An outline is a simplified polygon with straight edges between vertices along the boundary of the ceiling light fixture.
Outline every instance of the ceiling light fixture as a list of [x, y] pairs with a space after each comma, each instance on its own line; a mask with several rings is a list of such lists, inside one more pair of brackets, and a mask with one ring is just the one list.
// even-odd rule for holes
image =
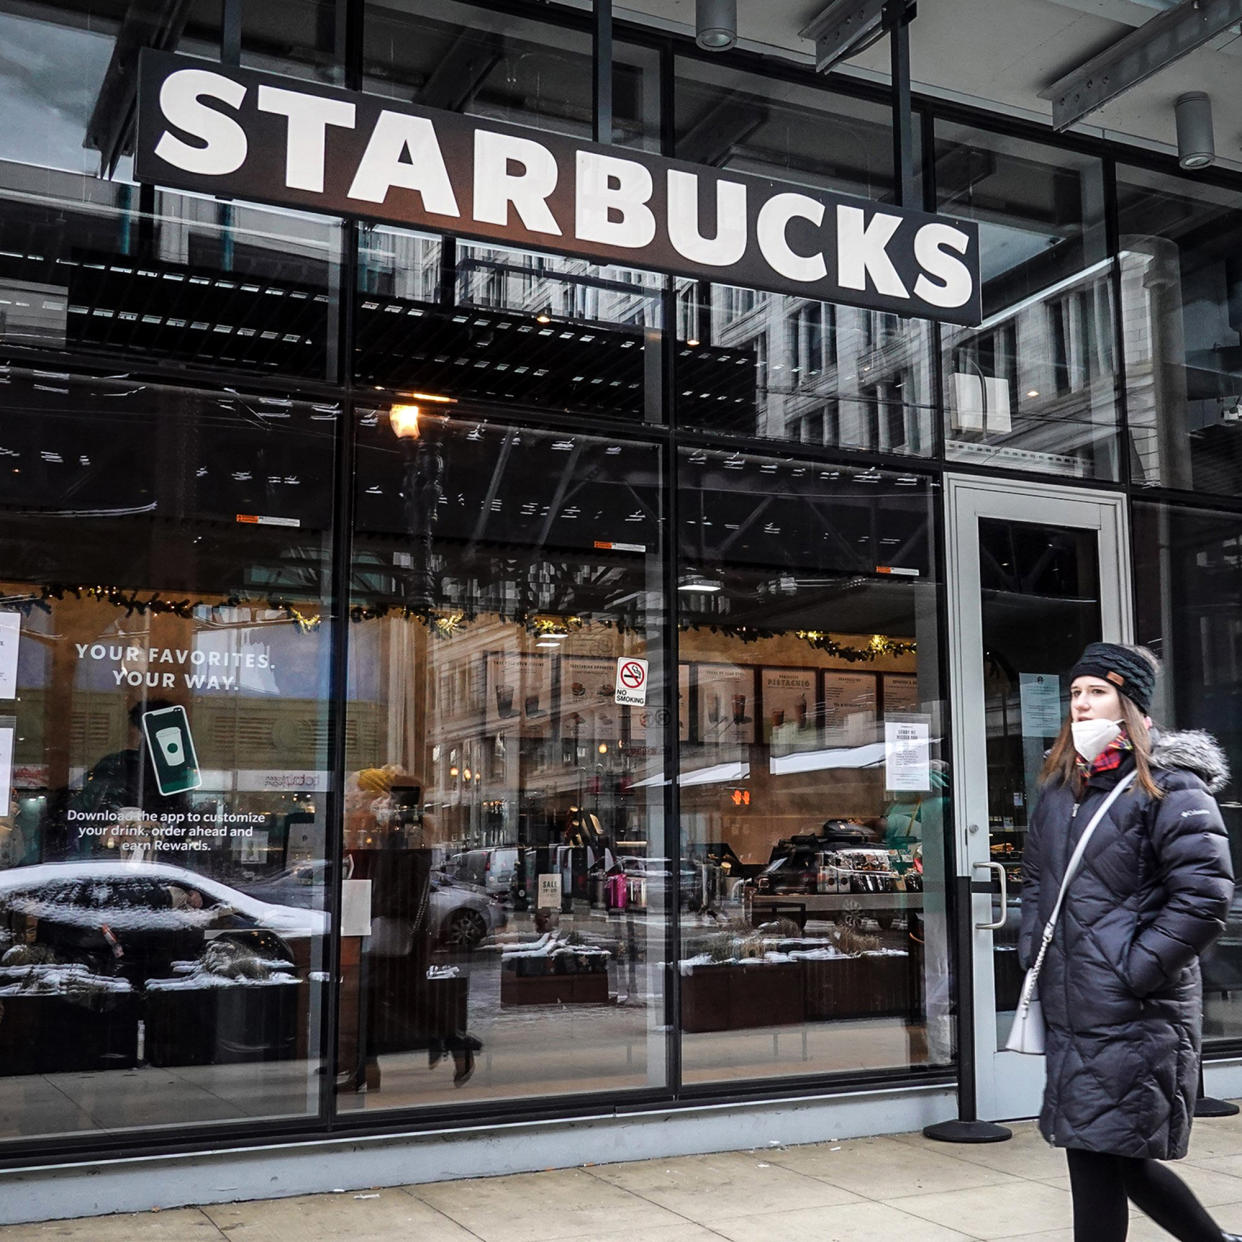
[[737, 40], [737, 0], [696, 0], [696, 43], [702, 49], [715, 52], [727, 50], [733, 47]]
[[397, 403], [390, 408], [389, 415], [390, 427], [396, 437], [404, 439], [417, 439], [420, 433], [419, 426], [420, 408], [417, 404]]
[[1206, 168], [1215, 162], [1215, 156], [1211, 104], [1209, 96], [1203, 92], [1189, 92], [1178, 97], [1175, 104], [1175, 118], [1179, 166], [1188, 170]]
[[677, 588], [679, 592], [716, 593], [723, 589], [720, 582], [697, 573], [691, 573], [682, 578]]

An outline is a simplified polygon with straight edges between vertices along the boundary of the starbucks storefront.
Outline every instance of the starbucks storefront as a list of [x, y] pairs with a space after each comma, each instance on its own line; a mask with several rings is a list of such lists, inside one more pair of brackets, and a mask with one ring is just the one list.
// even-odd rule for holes
[[[904, 180], [894, 158], [888, 93], [703, 53], [654, 29], [615, 28], [609, 142], [600, 138], [591, 23], [555, 8], [366, 2], [338, 28], [311, 3], [247, 10], [236, 27], [194, 4], [176, 39], [140, 38], [127, 5], [0, 6], [0, 31], [13, 46], [48, 46], [90, 86], [37, 143], [19, 126], [0, 136], [0, 789], [0, 1110], [12, 1220], [735, 1147], [1032, 1115], [1038, 1064], [998, 1050], [1016, 999], [1022, 844], [1036, 771], [1066, 709], [1062, 673], [1086, 640], [1144, 641], [1167, 663], [1160, 719], [1210, 729], [1239, 760], [1237, 438], [1203, 375], [1204, 299], [1226, 320], [1237, 186], [1179, 177], [1155, 157], [1035, 133], [1004, 118], [919, 106]], [[1242, 1092], [1234, 924], [1205, 966], [1209, 1090]], [[131, 149], [115, 97], [126, 74], [141, 77]], [[35, 76], [15, 94], [46, 111], [49, 85]]]

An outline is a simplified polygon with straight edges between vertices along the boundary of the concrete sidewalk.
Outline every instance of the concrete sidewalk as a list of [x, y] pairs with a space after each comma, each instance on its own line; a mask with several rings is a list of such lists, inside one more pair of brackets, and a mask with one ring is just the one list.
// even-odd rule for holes
[[[1007, 1143], [972, 1146], [937, 1144], [913, 1134], [571, 1169], [385, 1189], [0, 1227], [0, 1242], [222, 1242], [479, 1242], [705, 1242], [722, 1239], [748, 1242], [1071, 1242], [1070, 1203], [1062, 1153], [1047, 1148], [1031, 1123], [1021, 1123]], [[1242, 1118], [1196, 1121], [1190, 1157], [1175, 1166], [1227, 1230], [1242, 1231]], [[1137, 1214], [1130, 1232], [1131, 1242], [1151, 1242], [1169, 1237]]]

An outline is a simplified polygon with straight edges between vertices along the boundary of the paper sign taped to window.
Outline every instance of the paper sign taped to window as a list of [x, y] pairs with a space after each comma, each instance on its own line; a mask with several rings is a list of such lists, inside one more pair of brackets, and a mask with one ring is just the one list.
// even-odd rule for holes
[[925, 720], [893, 720], [885, 719], [885, 742], [886, 788], [895, 791], [925, 791], [930, 789], [929, 725]]
[[1060, 677], [1056, 674], [1019, 673], [1022, 735], [1029, 738], [1038, 739], [1057, 737], [1066, 714], [1061, 705]]

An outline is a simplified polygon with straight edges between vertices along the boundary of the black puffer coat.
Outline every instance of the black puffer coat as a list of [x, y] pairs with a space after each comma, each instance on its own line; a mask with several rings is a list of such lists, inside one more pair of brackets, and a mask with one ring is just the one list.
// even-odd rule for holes
[[[1155, 734], [1153, 777], [1166, 796], [1154, 800], [1137, 785], [1118, 797], [1093, 835], [1070, 886], [1040, 976], [1038, 990], [1046, 1023], [1046, 1087], [1039, 1129], [1053, 1145], [1135, 1157], [1174, 1159], [1186, 1155], [1197, 1080], [1202, 1018], [1202, 988], [1198, 957], [1222, 931], [1234, 890], [1230, 853], [1221, 816], [1211, 793], [1228, 782], [1228, 769], [1219, 747], [1206, 733]], [[1132, 756], [1118, 771], [1093, 776], [1075, 813], [1075, 795], [1068, 786], [1046, 786], [1034, 811], [1023, 857], [1021, 961], [1031, 965], [1074, 846], [1114, 781], [1134, 776]]]

